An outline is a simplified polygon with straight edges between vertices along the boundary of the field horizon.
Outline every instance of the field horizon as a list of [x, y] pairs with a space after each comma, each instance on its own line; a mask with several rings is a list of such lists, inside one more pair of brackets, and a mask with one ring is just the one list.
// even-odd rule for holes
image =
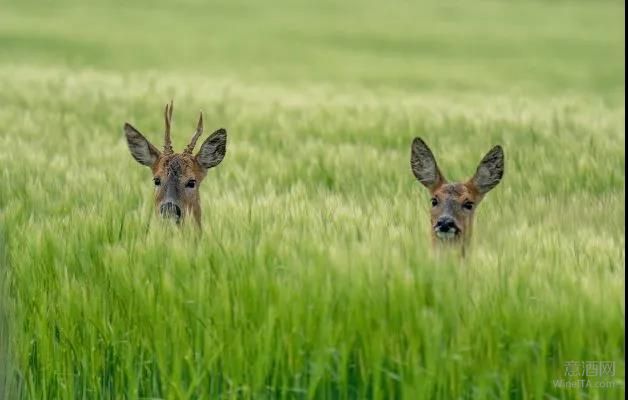
[[[48, 9], [35, 2], [9, 2], [0, 15], [0, 173], [0, 399], [138, 398], [541, 399], [619, 399], [624, 397], [625, 317], [625, 132], [623, 2], [479, 2], [473, 4], [338, 2], [276, 2], [275, 7], [247, 2], [84, 3], [63, 0]], [[174, 99], [173, 145], [180, 152], [193, 134], [199, 110], [203, 110], [206, 135], [221, 127], [228, 131], [227, 157], [201, 183], [202, 232], [187, 225], [178, 230], [154, 217], [152, 172], [132, 160], [121, 127], [128, 121], [160, 149], [163, 143], [163, 106]], [[462, 261], [456, 256], [435, 257], [430, 245], [430, 195], [415, 179], [410, 168], [410, 144], [417, 135], [429, 144], [445, 176], [452, 180], [470, 179], [483, 155], [494, 145], [503, 145], [506, 160], [503, 180], [478, 206], [470, 254]], [[570, 387], [592, 366], [599, 368], [584, 387]]]

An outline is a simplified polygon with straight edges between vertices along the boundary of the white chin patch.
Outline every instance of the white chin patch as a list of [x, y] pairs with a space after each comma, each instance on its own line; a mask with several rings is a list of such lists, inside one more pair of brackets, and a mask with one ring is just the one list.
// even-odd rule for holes
[[445, 232], [438, 230], [436, 230], [435, 234], [439, 239], [450, 240], [455, 238], [456, 236], [456, 228], [452, 228]]

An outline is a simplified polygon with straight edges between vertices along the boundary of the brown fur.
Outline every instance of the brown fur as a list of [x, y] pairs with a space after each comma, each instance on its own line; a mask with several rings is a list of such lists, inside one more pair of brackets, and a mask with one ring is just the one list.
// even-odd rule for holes
[[[132, 155], [140, 164], [150, 167], [153, 174], [153, 182], [155, 187], [154, 198], [155, 212], [168, 217], [175, 217], [178, 223], [184, 221], [190, 213], [200, 227], [201, 215], [199, 188], [207, 174], [207, 170], [219, 164], [226, 154], [226, 146], [227, 134], [224, 129], [219, 129], [207, 138], [196, 155], [192, 154], [198, 137], [202, 134], [203, 127], [202, 114], [198, 121], [197, 129], [190, 142], [183, 152], [175, 153], [172, 148], [170, 138], [170, 130], [172, 115], [172, 102], [165, 110], [165, 142], [163, 151], [159, 151], [136, 129], [126, 122], [124, 129], [129, 149]], [[171, 206], [180, 209], [181, 216], [173, 215]], [[161, 208], [168, 206], [166, 212]]]
[[[432, 207], [430, 211], [431, 226], [434, 227], [438, 219], [443, 214], [443, 207], [448, 201], [452, 206], [452, 216], [460, 232], [452, 242], [458, 243], [465, 247], [471, 237], [475, 209], [483, 197], [477, 193], [471, 182], [461, 183], [448, 183], [444, 182], [434, 190], [430, 190], [431, 197], [437, 199], [437, 205]], [[438, 238], [434, 229], [431, 229], [431, 235], [433, 244], [438, 243]], [[463, 204], [468, 202], [473, 203], [474, 207], [470, 210], [463, 208]]]
[[[177, 179], [173, 184], [177, 185], [179, 196], [180, 205], [184, 216], [190, 214], [192, 215], [198, 225], [200, 225], [201, 218], [200, 195], [197, 189], [205, 177], [207, 173], [205, 169], [201, 167], [194, 157], [188, 154], [174, 154], [160, 157], [156, 163], [151, 168], [154, 178], [160, 178], [161, 182], [165, 182], [169, 179]], [[161, 186], [156, 186], [154, 200], [156, 213], [159, 213], [159, 209], [166, 196], [166, 184], [159, 185]], [[184, 186], [191, 180], [196, 180], [196, 190], [189, 190]], [[173, 163], [181, 168], [173, 168]]]
[[[485, 194], [496, 186], [503, 176], [504, 164], [503, 149], [499, 146], [495, 146], [481, 161], [474, 176], [465, 182], [449, 183], [440, 171], [432, 152], [422, 139], [415, 138], [412, 145], [411, 160], [411, 167], [415, 176], [429, 191], [431, 195], [431, 206], [430, 215], [432, 244], [452, 245], [461, 248], [463, 255], [471, 237], [475, 211]], [[439, 235], [438, 222], [444, 218], [453, 223], [456, 231], [455, 236], [442, 239]]]

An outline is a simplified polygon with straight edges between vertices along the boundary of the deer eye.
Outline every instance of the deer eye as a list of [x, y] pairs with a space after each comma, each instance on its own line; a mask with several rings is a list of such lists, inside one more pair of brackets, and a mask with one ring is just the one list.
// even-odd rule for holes
[[468, 210], [472, 210], [474, 205], [474, 203], [469, 201], [467, 201], [463, 203], [463, 208], [464, 208]]
[[155, 187], [156, 186], [160, 186], [161, 182], [160, 178], [159, 177], [155, 177], [154, 180]]
[[431, 200], [431, 203], [432, 207], [436, 207], [438, 204], [438, 199], [435, 197], [434, 196]]
[[196, 185], [196, 180], [190, 179], [192, 180], [190, 180], [186, 183], [186, 187], [189, 188], [194, 188]]

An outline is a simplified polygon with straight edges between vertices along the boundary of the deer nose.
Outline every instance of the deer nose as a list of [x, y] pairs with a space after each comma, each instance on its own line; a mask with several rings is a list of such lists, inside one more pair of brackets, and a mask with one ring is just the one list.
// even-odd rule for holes
[[181, 209], [179, 206], [172, 202], [167, 202], [162, 204], [160, 208], [160, 212], [161, 216], [165, 218], [169, 218], [173, 217], [178, 221], [181, 217], [182, 214]]
[[437, 221], [435, 226], [435, 230], [441, 232], [449, 232], [456, 233], [460, 230], [459, 229], [456, 224], [454, 219], [450, 217], [440, 217]]

